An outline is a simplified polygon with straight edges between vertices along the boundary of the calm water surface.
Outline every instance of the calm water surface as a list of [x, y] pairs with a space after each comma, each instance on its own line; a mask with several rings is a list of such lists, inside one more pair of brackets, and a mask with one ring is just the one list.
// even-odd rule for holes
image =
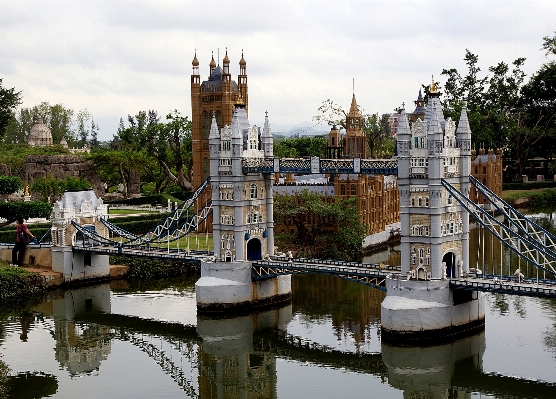
[[[290, 306], [246, 316], [222, 319], [198, 317], [196, 313], [194, 286], [195, 278], [160, 281], [152, 285], [133, 285], [123, 281], [52, 293], [44, 302], [25, 309], [3, 309], [0, 318], [0, 350], [16, 381], [13, 397], [98, 398], [374, 398], [556, 398], [556, 301], [499, 295], [487, 295], [486, 332], [448, 345], [423, 348], [390, 347], [380, 342], [380, 303], [385, 295], [380, 291], [332, 277], [306, 275], [293, 277], [293, 300]], [[395, 247], [373, 256], [373, 261], [386, 261], [399, 255]]]

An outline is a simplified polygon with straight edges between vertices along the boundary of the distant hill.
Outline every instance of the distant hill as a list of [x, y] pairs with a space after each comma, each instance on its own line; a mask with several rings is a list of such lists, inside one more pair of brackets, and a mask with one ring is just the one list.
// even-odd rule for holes
[[293, 137], [297, 135], [302, 136], [307, 136], [326, 135], [330, 132], [330, 127], [325, 124], [320, 124], [315, 126], [315, 123], [310, 122], [302, 122], [295, 125], [281, 125], [271, 124], [272, 134], [276, 136], [280, 136]]

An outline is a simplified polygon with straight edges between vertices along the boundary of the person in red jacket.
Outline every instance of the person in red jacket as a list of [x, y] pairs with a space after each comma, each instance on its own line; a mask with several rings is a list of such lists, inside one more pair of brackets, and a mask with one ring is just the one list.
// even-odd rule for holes
[[16, 219], [16, 224], [17, 226], [16, 231], [17, 235], [16, 242], [12, 251], [12, 263], [10, 266], [20, 267], [23, 263], [23, 259], [26, 247], [26, 245], [34, 239], [34, 236], [23, 222], [23, 218], [18, 216]]

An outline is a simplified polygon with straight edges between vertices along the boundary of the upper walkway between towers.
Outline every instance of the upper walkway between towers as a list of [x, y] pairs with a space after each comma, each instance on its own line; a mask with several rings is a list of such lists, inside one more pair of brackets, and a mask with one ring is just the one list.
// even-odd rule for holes
[[388, 159], [366, 159], [356, 158], [334, 159], [322, 159], [319, 157], [308, 157], [304, 158], [247, 158], [242, 160], [242, 174], [261, 173], [265, 174], [274, 173], [324, 174], [370, 174], [397, 175], [398, 171], [398, 162], [396, 158]]

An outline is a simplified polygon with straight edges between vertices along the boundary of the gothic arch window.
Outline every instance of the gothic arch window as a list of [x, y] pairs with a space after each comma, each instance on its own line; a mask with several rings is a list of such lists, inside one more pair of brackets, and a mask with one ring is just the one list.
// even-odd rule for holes
[[486, 175], [487, 171], [487, 170], [486, 166], [483, 166], [483, 174]]
[[411, 200], [411, 206], [415, 206], [415, 198], [412, 197]]
[[356, 187], [353, 183], [353, 185], [351, 185], [351, 195], [355, 196], [356, 194]]
[[206, 179], [210, 174], [210, 164], [209, 159], [205, 157], [202, 161], [203, 179]]
[[422, 199], [420, 196], [418, 199], [418, 206], [421, 207], [422, 205]]
[[478, 173], [478, 167], [475, 167], [475, 175], [479, 174]]
[[250, 189], [250, 198], [252, 199], [256, 199], [258, 195], [257, 189], [257, 185], [255, 184], [251, 184]]
[[424, 252], [423, 248], [420, 248], [419, 251], [419, 264], [421, 264], [421, 266], [424, 262]]
[[202, 116], [202, 138], [204, 139], [208, 139], [210, 131], [211, 119], [211, 117], [207, 111], [203, 111]]
[[221, 128], [222, 126], [222, 115], [221, 111], [216, 111], [215, 114], [216, 122], [218, 127]]
[[345, 187], [346, 186], [342, 185], [340, 187], [340, 195], [345, 195]]

